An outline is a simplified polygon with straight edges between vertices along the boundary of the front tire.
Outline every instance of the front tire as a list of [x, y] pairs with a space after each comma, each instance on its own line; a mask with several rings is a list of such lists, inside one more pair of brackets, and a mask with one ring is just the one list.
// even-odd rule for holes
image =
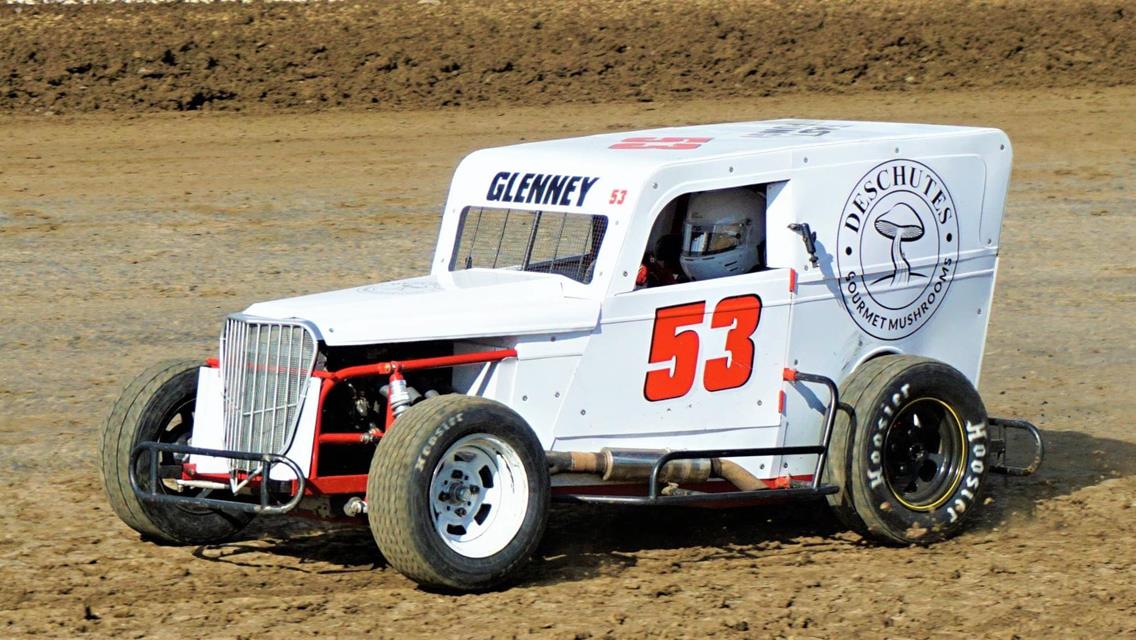
[[382, 553], [393, 567], [423, 587], [468, 591], [488, 590], [509, 579], [531, 556], [543, 536], [550, 494], [547, 464], [539, 440], [521, 417], [501, 403], [473, 396], [447, 395], [423, 401], [402, 414], [376, 448], [368, 479], [367, 495], [369, 526]]
[[[123, 522], [146, 538], [166, 544], [204, 544], [224, 541], [240, 531], [254, 518], [252, 514], [199, 507], [142, 501], [133, 491], [129, 479], [132, 449], [141, 442], [156, 442], [187, 444], [192, 433], [200, 360], [176, 360], [159, 363], [147, 369], [130, 383], [116, 402], [103, 428], [99, 445], [101, 476], [111, 507]], [[149, 466], [149, 456], [142, 456], [135, 460], [137, 478], [147, 478]], [[164, 466], [178, 464], [171, 453], [161, 453], [158, 462]], [[175, 492], [163, 482], [163, 490]]]
[[837, 416], [826, 473], [827, 481], [840, 487], [840, 492], [827, 498], [843, 522], [866, 537], [893, 544], [927, 544], [950, 537], [960, 531], [980, 505], [988, 467], [987, 456], [990, 450], [986, 412], [978, 393], [961, 372], [939, 361], [909, 356], [881, 356], [860, 366], [841, 388], [842, 410]]

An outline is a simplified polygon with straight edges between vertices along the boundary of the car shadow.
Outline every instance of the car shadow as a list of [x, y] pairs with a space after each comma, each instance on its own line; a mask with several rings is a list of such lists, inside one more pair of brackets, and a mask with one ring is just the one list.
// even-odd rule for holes
[[644, 552], [688, 549], [696, 551], [683, 557], [681, 564], [733, 558], [759, 558], [764, 552], [793, 553], [793, 547], [803, 553], [821, 546], [829, 548], [864, 544], [858, 537], [847, 533], [832, 514], [823, 500], [812, 500], [719, 509], [667, 507], [582, 505], [556, 504], [537, 557], [520, 578], [520, 584], [545, 584], [615, 575], [638, 564]]
[[[545, 536], [533, 560], [511, 585], [535, 586], [618, 575], [640, 562], [646, 552], [675, 549], [697, 550], [683, 558], [682, 564], [726, 558], [759, 558], [765, 553], [809, 555], [813, 550], [873, 545], [845, 528], [821, 500], [810, 500], [785, 508], [785, 503], [724, 509], [553, 504]], [[1049, 430], [1043, 432], [1047, 459], [1037, 474], [1017, 479], [991, 474], [987, 486], [987, 502], [971, 530], [987, 531], [1002, 524], [1010, 517], [1029, 517], [1049, 500], [1110, 479], [1136, 474], [1136, 443], [1097, 437], [1080, 432]], [[230, 543], [198, 547], [193, 554], [201, 559], [240, 565], [317, 573], [367, 571], [387, 566], [365, 526], [333, 525], [277, 517], [257, 520], [241, 539]], [[1025, 453], [1026, 441], [1011, 435], [1010, 445]]]
[[[1011, 517], [1031, 517], [1050, 499], [1069, 494], [1112, 478], [1126, 477], [1136, 474], [1136, 443], [1094, 436], [1077, 431], [1043, 430], [1042, 435], [1045, 448], [1045, 458], [1041, 468], [1036, 474], [1024, 477], [1011, 477], [992, 474], [987, 483], [987, 502], [974, 529], [983, 530], [998, 526]], [[1025, 462], [1031, 450], [1028, 435], [1011, 431], [1008, 435], [1010, 463], [1016, 461]], [[1023, 454], [1015, 457], [1015, 449]]]
[[368, 571], [388, 566], [376, 546], [364, 519], [358, 524], [323, 523], [318, 521], [280, 516], [260, 517], [236, 538], [225, 543], [202, 545], [194, 549], [193, 555], [199, 559], [250, 568], [269, 568], [315, 574], [329, 574]]
[[[703, 548], [705, 552], [686, 562], [727, 557], [759, 557], [766, 549], [781, 553], [807, 553], [819, 546], [870, 546], [876, 544], [851, 532], [838, 521], [823, 501], [796, 502], [792, 508], [776, 505], [717, 510], [563, 505], [553, 511], [541, 556], [524, 578], [529, 583], [547, 583], [616, 574], [623, 568], [633, 566], [640, 552], [681, 548]], [[1032, 476], [1017, 477], [989, 474], [985, 504], [970, 530], [989, 531], [1006, 523], [1008, 518], [1029, 518], [1048, 501], [1113, 478], [1136, 475], [1136, 444], [1074, 431], [1043, 430], [1042, 435], [1047, 454], [1040, 470]], [[1033, 455], [1028, 435], [1012, 432], [1008, 435], [1011, 464]]]

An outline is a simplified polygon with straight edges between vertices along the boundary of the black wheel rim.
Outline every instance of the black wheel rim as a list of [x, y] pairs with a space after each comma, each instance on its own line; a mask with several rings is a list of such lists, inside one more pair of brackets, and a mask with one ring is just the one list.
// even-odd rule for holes
[[951, 407], [940, 400], [932, 398], [920, 398], [908, 403], [896, 415], [888, 427], [883, 445], [883, 459], [884, 474], [888, 487], [899, 503], [911, 510], [930, 511], [945, 504], [957, 488], [962, 476], [965, 447], [964, 427]]
[[[155, 438], [157, 442], [185, 445], [190, 444], [194, 423], [196, 398], [190, 398], [174, 407], [162, 420]], [[159, 468], [170, 468], [184, 464], [188, 461], [188, 456], [184, 456], [170, 452], [161, 452], [159, 456]], [[190, 514], [203, 514], [211, 512], [209, 508], [182, 504], [172, 504], [176, 508]], [[172, 486], [170, 482], [164, 479], [159, 481], [159, 489], [164, 493], [186, 493], [183, 489]], [[199, 490], [199, 496], [204, 497], [211, 493], [209, 489]]]

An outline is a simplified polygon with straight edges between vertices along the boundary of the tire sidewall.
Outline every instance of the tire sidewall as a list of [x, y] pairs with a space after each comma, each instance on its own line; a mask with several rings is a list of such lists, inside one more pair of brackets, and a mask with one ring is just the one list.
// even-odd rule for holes
[[[883, 537], [902, 543], [929, 543], [948, 537], [957, 531], [981, 504], [991, 451], [985, 409], [976, 390], [962, 374], [946, 364], [925, 361], [906, 368], [879, 385], [878, 390], [865, 398], [863, 415], [856, 417], [859, 424], [853, 455], [853, 479], [859, 510], [867, 509], [872, 517], [864, 518], [868, 528]], [[938, 500], [940, 504], [929, 510], [915, 510], [904, 505], [896, 496], [883, 475], [886, 458], [884, 443], [894, 415], [910, 402], [922, 398], [939, 400], [953, 411], [961, 428], [960, 475], [950, 492]]]
[[[243, 529], [252, 518], [251, 514], [224, 511], [216, 509], [186, 509], [174, 504], [153, 502], [140, 500], [142, 509], [158, 529], [175, 541], [190, 543], [207, 543], [223, 541]], [[195, 404], [198, 385], [198, 367], [193, 367], [174, 373], [146, 401], [134, 426], [132, 445], [127, 453], [128, 458], [125, 462], [128, 468], [133, 463], [128, 454], [138, 443], [157, 441], [175, 411], [188, 401]], [[139, 481], [146, 481], [149, 459], [144, 457], [138, 462]]]
[[[407, 494], [411, 504], [414, 538], [426, 555], [438, 559], [446, 567], [444, 572], [460, 584], [489, 587], [507, 575], [530, 556], [543, 534], [548, 505], [549, 481], [544, 453], [535, 435], [521, 417], [505, 406], [494, 403], [460, 409], [438, 424], [419, 446], [408, 476], [409, 485]], [[447, 545], [436, 530], [430, 492], [435, 470], [450, 447], [464, 437], [479, 434], [493, 436], [502, 440], [516, 451], [524, 468], [528, 484], [528, 494], [524, 517], [519, 530], [504, 548], [490, 556], [479, 558], [464, 556]]]
[[190, 400], [196, 401], [198, 374], [197, 369], [188, 369], [176, 373], [163, 383], [146, 402], [139, 416], [134, 433], [134, 445], [144, 442], [156, 441], [164, 428], [173, 411]]

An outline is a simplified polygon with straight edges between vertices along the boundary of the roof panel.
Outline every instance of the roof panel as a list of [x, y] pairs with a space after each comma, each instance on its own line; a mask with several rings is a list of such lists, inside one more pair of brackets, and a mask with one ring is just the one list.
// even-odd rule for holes
[[822, 120], [781, 119], [773, 120], [673, 127], [627, 132], [608, 133], [588, 136], [519, 144], [486, 151], [502, 152], [506, 155], [542, 153], [567, 154], [576, 161], [633, 165], [660, 165], [729, 156], [749, 155], [811, 147], [864, 142], [888, 139], [921, 138], [979, 132], [978, 128], [920, 124]]

